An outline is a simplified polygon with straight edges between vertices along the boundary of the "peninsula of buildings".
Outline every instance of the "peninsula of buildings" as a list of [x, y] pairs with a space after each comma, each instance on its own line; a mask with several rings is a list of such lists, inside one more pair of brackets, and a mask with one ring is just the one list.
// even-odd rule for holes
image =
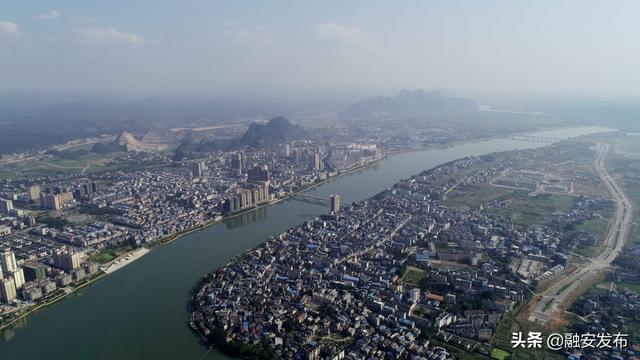
[[[565, 159], [549, 162], [530, 159], [554, 157], [524, 152], [509, 153], [486, 158], [464, 158], [402, 181], [373, 199], [346, 205], [338, 194], [326, 199], [306, 199], [327, 204], [330, 213], [283, 233], [217, 271], [200, 287], [194, 299], [193, 326], [210, 341], [231, 353], [258, 352], [269, 357], [280, 356], [365, 357], [422, 355], [427, 357], [450, 356], [452, 343], [466, 351], [487, 352], [500, 334], [499, 327], [510, 310], [572, 268], [571, 259], [598, 249], [605, 235], [593, 230], [596, 222], [606, 220], [614, 210], [604, 188], [596, 183], [591, 149], [578, 147], [578, 163], [568, 167]], [[356, 128], [339, 123], [311, 131], [279, 118], [247, 128], [233, 126], [175, 131], [193, 133], [177, 147], [164, 142], [168, 134], [120, 134], [113, 143], [97, 147], [92, 140], [26, 156], [2, 165], [0, 192], [0, 327], [7, 326], [29, 313], [131, 263], [151, 249], [185, 233], [294, 195], [339, 175], [353, 172], [400, 151], [497, 135], [494, 130], [381, 127], [374, 123]]]
[[[442, 359], [465, 358], [463, 353], [504, 359], [512, 350], [508, 345], [510, 324], [507, 320], [536, 293], [547, 288], [558, 279], [582, 266], [585, 249], [595, 254], [605, 239], [614, 205], [598, 176], [594, 163], [596, 152], [590, 143], [573, 143], [535, 150], [504, 153], [478, 158], [462, 158], [400, 181], [372, 198], [340, 207], [339, 198], [333, 195], [328, 213], [276, 235], [207, 276], [195, 289], [192, 301], [191, 326], [211, 344], [231, 355], [267, 359], [289, 358], [294, 359]], [[610, 348], [603, 352], [606, 357], [627, 356], [629, 349]], [[557, 154], [573, 154], [569, 162]]]

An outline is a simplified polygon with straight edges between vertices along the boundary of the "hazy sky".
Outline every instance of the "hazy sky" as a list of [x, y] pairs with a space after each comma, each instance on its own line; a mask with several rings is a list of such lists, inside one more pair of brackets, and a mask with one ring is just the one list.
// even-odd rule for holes
[[426, 0], [386, 1], [367, 0], [309, 1], [242, 0], [214, 1], [111, 0], [103, 1], [76, 0], [70, 1], [2, 1], [0, 5], [0, 92], [139, 91], [223, 91], [230, 94], [267, 94], [280, 92], [350, 90], [371, 92], [392, 91], [402, 88], [445, 88], [461, 91], [515, 92], [519, 93], [572, 92], [612, 95], [640, 95], [640, 1], [559, 1], [476, 0], [462, 1], [430, 1]]

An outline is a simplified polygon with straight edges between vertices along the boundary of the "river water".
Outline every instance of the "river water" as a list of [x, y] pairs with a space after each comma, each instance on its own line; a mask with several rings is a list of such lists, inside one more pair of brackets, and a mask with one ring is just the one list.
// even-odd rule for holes
[[[255, 246], [270, 236], [320, 214], [327, 213], [327, 208], [290, 199], [267, 207], [261, 208], [185, 236], [167, 245], [158, 247], [137, 261], [49, 307], [30, 315], [19, 324], [4, 331], [0, 340], [0, 359], [199, 359], [207, 349], [186, 324], [190, 290], [202, 276], [225, 264], [235, 256]], [[500, 151], [540, 147], [546, 144], [500, 139], [451, 146], [447, 148], [424, 150], [398, 154], [372, 167], [328, 182], [309, 191], [313, 195], [327, 197], [331, 194], [340, 194], [344, 203], [365, 199], [385, 189], [401, 179], [457, 158]], [[608, 130], [597, 126], [543, 131], [527, 134], [532, 135], [565, 138]], [[207, 359], [226, 358], [215, 351], [208, 354]]]

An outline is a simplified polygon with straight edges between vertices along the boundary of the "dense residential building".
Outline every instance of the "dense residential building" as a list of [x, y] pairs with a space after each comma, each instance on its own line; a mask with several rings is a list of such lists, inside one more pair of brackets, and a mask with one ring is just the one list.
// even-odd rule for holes
[[45, 209], [53, 210], [56, 211], [61, 209], [62, 207], [62, 203], [60, 195], [52, 194], [50, 194], [42, 192], [41, 194], [40, 192], [40, 205]]
[[8, 303], [12, 302], [16, 297], [17, 293], [15, 283], [13, 278], [5, 278], [0, 280], [0, 298], [3, 302]]
[[81, 267], [81, 254], [70, 250], [63, 250], [55, 253], [54, 256], [54, 264], [55, 266], [68, 272], [70, 272]]
[[256, 185], [251, 187], [242, 189], [232, 197], [225, 200], [224, 210], [228, 213], [233, 213], [251, 208], [258, 205], [264, 204], [270, 200], [269, 187], [266, 185]]
[[9, 249], [4, 249], [0, 255], [0, 261], [2, 268], [2, 270], [6, 273], [11, 273], [18, 270], [18, 267], [15, 255], [16, 254]]
[[34, 281], [44, 279], [47, 275], [46, 267], [40, 264], [36, 263], [34, 264], [24, 264], [22, 267], [24, 275], [26, 281]]
[[321, 156], [319, 153], [315, 152], [311, 154], [310, 154], [308, 158], [309, 166], [312, 170], [321, 170], [322, 166], [321, 160]]
[[192, 175], [195, 177], [201, 177], [205, 168], [205, 164], [204, 161], [197, 161], [192, 163], [191, 162], [191, 167]]
[[[99, 181], [87, 181], [80, 184], [77, 189], [73, 192], [74, 198], [80, 198], [89, 197], [94, 194], [98, 194], [101, 190], [101, 186]], [[71, 199], [65, 197], [66, 201], [70, 201]]]
[[24, 273], [22, 268], [18, 268], [14, 271], [9, 273], [11, 277], [14, 281], [15, 286], [17, 289], [21, 289], [24, 285], [26, 283]]
[[231, 164], [233, 170], [238, 170], [241, 174], [246, 168], [246, 154], [243, 152], [237, 152], [232, 155]]
[[340, 196], [335, 194], [334, 194], [330, 196], [331, 208], [331, 212], [334, 214], [338, 214], [340, 211]]
[[10, 249], [5, 249], [0, 255], [0, 260], [2, 271], [4, 277], [9, 278], [13, 280], [13, 286], [18, 289], [21, 289], [25, 283], [25, 279], [23, 271], [18, 265], [16, 259], [15, 255]]
[[28, 187], [28, 194], [30, 201], [38, 201], [40, 197], [40, 191], [41, 193], [40, 186], [38, 185], [33, 185]]
[[13, 209], [13, 205], [12, 200], [2, 199], [0, 199], [0, 212], [6, 214], [10, 214], [14, 208]]
[[8, 235], [12, 234], [10, 233], [12, 232], [10, 227], [5, 225], [0, 225], [0, 237]]
[[[311, 358], [321, 353], [327, 358], [430, 358], [437, 355], [428, 343], [417, 343], [408, 339], [419, 339], [424, 333], [433, 334], [441, 341], [453, 341], [465, 347], [489, 346], [504, 315], [528, 297], [531, 291], [562, 274], [567, 264], [567, 257], [575, 247], [575, 238], [560, 244], [560, 239], [568, 237], [574, 224], [596, 217], [598, 212], [611, 206], [610, 200], [592, 196], [577, 196], [564, 216], [523, 229], [515, 228], [511, 220], [502, 215], [508, 200], [492, 200], [474, 208], [445, 206], [448, 194], [459, 186], [468, 189], [492, 185], [493, 180], [507, 174], [513, 165], [520, 161], [519, 156], [505, 155], [489, 161], [472, 157], [459, 159], [402, 180], [374, 197], [342, 207], [339, 195], [331, 195], [329, 202], [331, 212], [340, 216], [320, 216], [275, 236], [212, 273], [194, 295], [193, 327], [212, 342], [233, 347], [251, 344], [282, 358], [304, 357]], [[252, 205], [250, 193], [244, 188], [225, 202], [228, 210], [237, 211]], [[347, 149], [378, 158], [375, 148], [358, 147]], [[340, 345], [313, 341], [328, 336], [345, 341]], [[291, 150], [292, 163], [296, 149]], [[525, 176], [538, 176], [531, 171]]]
[[[483, 218], [441, 207], [438, 202], [457, 179], [445, 180], [455, 171], [473, 166], [478, 162], [474, 159], [462, 159], [402, 181], [378, 197], [354, 204], [340, 213], [340, 197], [334, 194], [330, 200], [331, 210], [341, 216], [316, 218], [280, 234], [216, 271], [195, 295], [194, 327], [213, 341], [221, 340], [211, 337], [221, 329], [225, 330], [227, 342], [258, 345], [275, 350], [278, 357], [292, 358], [302, 349], [308, 358], [323, 353], [329, 357], [376, 358], [385, 356], [396, 358], [406, 352], [419, 356], [434, 354], [434, 349], [425, 343], [415, 342], [423, 331], [437, 331], [450, 336], [463, 336], [472, 341], [486, 341], [491, 338], [503, 313], [524, 298], [524, 287], [506, 278], [494, 276], [496, 264], [489, 262], [454, 271], [435, 269], [417, 269], [441, 284], [439, 293], [432, 290], [405, 286], [401, 269], [410, 266], [428, 266], [428, 262], [417, 262], [416, 252], [438, 252], [432, 245], [442, 237], [458, 238], [457, 251], [465, 258], [479, 258], [482, 251], [475, 242], [465, 240]], [[477, 296], [481, 292], [491, 293], [491, 300], [485, 301], [476, 313], [450, 313], [442, 305], [454, 305], [458, 295]], [[355, 343], [349, 346], [323, 345], [306, 339], [331, 335], [341, 338], [366, 338], [372, 340], [366, 344]], [[470, 184], [484, 182], [503, 169], [501, 165], [466, 176], [463, 180]], [[488, 241], [488, 233], [477, 241]], [[289, 322], [287, 331], [283, 329], [283, 322]]]
[[269, 166], [264, 165], [262, 166], [256, 166], [247, 171], [248, 179], [248, 181], [253, 182], [268, 182], [270, 179], [270, 173], [268, 167]]

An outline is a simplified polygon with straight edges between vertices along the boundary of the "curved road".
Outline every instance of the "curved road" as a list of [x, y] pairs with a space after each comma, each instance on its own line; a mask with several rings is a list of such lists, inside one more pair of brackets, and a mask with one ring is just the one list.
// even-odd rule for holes
[[570, 296], [584, 286], [590, 283], [599, 272], [608, 268], [623, 248], [626, 242], [632, 222], [632, 205], [628, 197], [607, 171], [605, 165], [605, 159], [609, 151], [609, 144], [598, 144], [598, 153], [594, 165], [601, 179], [604, 183], [616, 204], [615, 222], [605, 240], [605, 249], [597, 256], [593, 258], [585, 265], [565, 275], [554, 284], [533, 298], [529, 320], [542, 324], [546, 324], [553, 314], [561, 308]]

